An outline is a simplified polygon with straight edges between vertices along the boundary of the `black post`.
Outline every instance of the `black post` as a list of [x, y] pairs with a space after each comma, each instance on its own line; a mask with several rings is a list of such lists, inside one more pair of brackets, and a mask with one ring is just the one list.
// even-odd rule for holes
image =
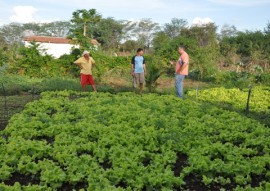
[[249, 89], [247, 102], [246, 109], [246, 114], [250, 113], [249, 112], [249, 105], [252, 88], [252, 85], [250, 85]]

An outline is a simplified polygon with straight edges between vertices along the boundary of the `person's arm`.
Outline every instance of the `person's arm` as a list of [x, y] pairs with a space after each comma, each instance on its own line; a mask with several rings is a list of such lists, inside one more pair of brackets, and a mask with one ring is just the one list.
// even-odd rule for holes
[[81, 59], [80, 58], [78, 59], [73, 63], [80, 67], [81, 70], [83, 68], [81, 63]]
[[131, 63], [131, 75], [134, 76], [134, 64]]
[[135, 67], [134, 69], [135, 61], [135, 57], [133, 57], [131, 61], [131, 75], [134, 76], [134, 71]]
[[147, 73], [146, 68], [146, 64], [144, 62], [143, 66], [144, 70], [144, 75], [146, 76]]
[[175, 65], [177, 62], [173, 60], [171, 60], [170, 63], [171, 65]]
[[145, 77], [147, 73], [146, 69], [145, 58], [143, 56], [143, 67], [144, 71], [144, 75]]

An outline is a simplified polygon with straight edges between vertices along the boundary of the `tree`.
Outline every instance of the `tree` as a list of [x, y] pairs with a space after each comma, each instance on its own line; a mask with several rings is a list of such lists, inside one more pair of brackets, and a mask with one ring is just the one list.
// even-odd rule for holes
[[268, 47], [270, 45], [268, 45], [264, 42], [265, 40], [265, 35], [260, 31], [254, 31], [256, 32], [251, 31], [247, 31], [245, 32], [240, 32], [236, 38], [232, 39], [232, 42], [237, 44], [238, 45], [238, 49], [237, 53], [245, 57], [249, 57], [251, 56], [253, 51], [260, 49], [262, 50]]
[[166, 35], [170, 38], [174, 38], [180, 35], [182, 29], [186, 28], [187, 24], [187, 21], [183, 19], [173, 18], [172, 20], [171, 18], [171, 23], [167, 23], [164, 25], [164, 29], [163, 30]]
[[125, 21], [121, 21], [119, 22], [123, 25], [122, 34], [122, 40], [125, 41], [130, 40], [134, 40], [135, 38], [134, 32], [133, 31], [135, 30], [137, 23], [138, 22], [123, 20]]
[[269, 35], [270, 33], [270, 21], [268, 21], [267, 25], [264, 29], [264, 33], [267, 35]]
[[179, 57], [177, 50], [180, 45], [185, 46], [188, 53], [190, 57], [190, 76], [197, 79], [205, 79], [209, 76], [213, 75], [216, 72], [218, 60], [220, 56], [219, 50], [219, 46], [217, 42], [216, 31], [217, 27], [212, 22], [211, 24], [200, 26], [193, 26], [189, 28], [184, 28], [181, 30], [181, 34], [176, 37], [172, 38], [168, 37], [165, 33], [159, 32], [155, 37], [153, 41], [154, 48], [156, 53], [162, 57], [168, 60], [177, 60]]
[[69, 31], [72, 27], [72, 24], [68, 21], [55, 21], [57, 22], [45, 23], [41, 25], [40, 24], [40, 28], [39, 35], [49, 36], [60, 37], [66, 37]]
[[216, 45], [217, 43], [217, 37], [216, 33], [217, 27], [214, 23], [209, 23], [201, 26], [195, 25], [191, 27], [188, 29], [183, 29], [182, 34], [184, 36], [190, 38], [196, 39], [198, 43], [199, 46], [201, 46]]
[[238, 54], [237, 53], [237, 45], [235, 44], [230, 44], [229, 39], [231, 37], [224, 37], [219, 44], [220, 46], [220, 51], [222, 56], [224, 56], [224, 66], [235, 65], [238, 63], [240, 63], [240, 58]]
[[8, 57], [6, 49], [1, 47], [0, 50], [0, 67], [4, 65], [8, 65], [9, 57]]
[[[89, 49], [93, 47], [91, 43], [91, 39], [93, 35], [93, 29], [98, 22], [100, 21], [101, 17], [101, 15], [97, 13], [95, 9], [85, 10], [87, 9], [81, 9], [83, 10], [78, 10], [74, 12], [72, 17], [71, 22], [72, 23], [74, 28], [72, 28], [69, 32], [68, 38], [72, 40], [74, 44], [79, 44], [82, 49]], [[87, 31], [87, 27], [91, 29]]]
[[232, 37], [236, 36], [238, 32], [235, 26], [234, 25], [230, 25], [226, 24], [222, 26], [220, 34], [221, 36], [221, 38], [228, 37]]
[[95, 24], [96, 23], [100, 21], [101, 17], [101, 15], [97, 13], [96, 9], [90, 9], [88, 10], [84, 9], [80, 9], [82, 10], [78, 10], [74, 12], [73, 11], [73, 16], [71, 20], [72, 23], [75, 24], [80, 25], [78, 26], [79, 28], [82, 23], [83, 25], [83, 36], [86, 36], [87, 32], [87, 23]]
[[150, 46], [152, 45], [152, 41], [155, 33], [159, 30], [160, 30], [160, 28], [159, 24], [151, 21], [151, 19], [143, 19], [137, 23], [135, 28], [133, 31], [134, 35], [136, 36], [137, 40], [141, 46], [149, 50]]
[[220, 45], [222, 55], [223, 55], [228, 58], [229, 57], [239, 57], [238, 60], [241, 60], [245, 69], [248, 70], [252, 69], [252, 67], [257, 66], [261, 66], [264, 70], [268, 68], [269, 68], [270, 54], [270, 40], [269, 35], [260, 31], [246, 31], [244, 32], [240, 32], [236, 35], [238, 36], [230, 37], [226, 37], [221, 40]]
[[166, 44], [170, 42], [171, 39], [168, 36], [165, 32], [161, 31], [162, 32], [157, 32], [154, 37], [152, 43], [153, 47], [156, 53], [157, 51], [158, 53], [158, 49], [159, 50], [163, 49], [161, 48], [167, 45]]
[[107, 18], [105, 19], [101, 19], [100, 21], [93, 30], [93, 37], [104, 46], [102, 47], [106, 49], [112, 48], [113, 49], [118, 48], [119, 45], [122, 38], [122, 33], [123, 25], [119, 22], [117, 21], [112, 18]]
[[22, 26], [18, 23], [10, 23], [10, 24], [2, 26], [0, 29], [0, 36], [2, 36], [5, 40], [6, 43], [11, 44], [21, 42], [22, 36], [22, 34], [24, 30]]
[[44, 71], [44, 69], [51, 60], [52, 62], [52, 57], [48, 55], [43, 55], [41, 54], [42, 50], [39, 44], [32, 42], [30, 47], [21, 47], [19, 50], [19, 57], [17, 60], [17, 70], [18, 70], [20, 74], [25, 74], [32, 77], [40, 77], [45, 76], [44, 72], [42, 72], [42, 67]]
[[8, 45], [6, 41], [5, 40], [4, 36], [0, 35], [0, 45], [1, 49], [7, 49]]
[[11, 23], [7, 25], [2, 26], [0, 29], [0, 37], [4, 39], [6, 43], [11, 44], [9, 45], [16, 43], [16, 44], [21, 43], [23, 37], [26, 36], [39, 35], [48, 36], [65, 37], [72, 26], [70, 22], [66, 21], [55, 21], [57, 22], [45, 23], [27, 23], [23, 24], [15, 23]]
[[[23, 31], [28, 31], [32, 33], [34, 35], [42, 35], [44, 28], [42, 27], [46, 24], [44, 23], [26, 23], [22, 25]], [[48, 36], [50, 36], [49, 34]]]
[[123, 51], [125, 52], [126, 51], [131, 52], [135, 52], [136, 51], [136, 47], [138, 47], [139, 46], [137, 41], [133, 40], [129, 40], [125, 41], [122, 45]]

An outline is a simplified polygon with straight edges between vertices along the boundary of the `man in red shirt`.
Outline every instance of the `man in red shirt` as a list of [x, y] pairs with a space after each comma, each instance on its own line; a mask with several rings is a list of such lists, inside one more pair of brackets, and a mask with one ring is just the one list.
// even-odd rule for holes
[[175, 84], [177, 96], [182, 99], [183, 99], [183, 82], [186, 75], [187, 77], [188, 73], [189, 61], [189, 57], [187, 53], [185, 52], [185, 48], [183, 47], [179, 47], [178, 50], [180, 57], [178, 61], [176, 62], [171, 62], [171, 64], [175, 65]]

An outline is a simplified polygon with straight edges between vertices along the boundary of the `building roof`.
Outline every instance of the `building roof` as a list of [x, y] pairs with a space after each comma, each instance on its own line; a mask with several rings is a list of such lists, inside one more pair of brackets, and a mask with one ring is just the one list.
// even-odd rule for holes
[[[23, 40], [26, 41], [31, 42], [35, 41], [36, 42], [47, 43], [64, 44], [72, 44], [70, 39], [68, 39], [64, 37], [58, 37], [42, 36], [27, 36], [29, 37], [24, 37]], [[94, 45], [99, 45], [98, 41], [94, 39], [91, 39], [91, 43]]]

